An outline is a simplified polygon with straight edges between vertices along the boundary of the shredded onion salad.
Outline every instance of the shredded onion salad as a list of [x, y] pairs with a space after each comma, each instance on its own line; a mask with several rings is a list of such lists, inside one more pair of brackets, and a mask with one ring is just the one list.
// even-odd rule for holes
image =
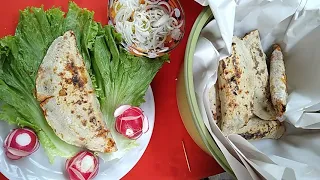
[[110, 15], [117, 31], [122, 34], [122, 36], [125, 42], [125, 46], [132, 52], [137, 55], [143, 55], [153, 58], [167, 51], [182, 38], [183, 34], [181, 30], [184, 22], [181, 19], [181, 11], [177, 8], [172, 8], [167, 1], [160, 0], [115, 0], [111, 5], [111, 13]]

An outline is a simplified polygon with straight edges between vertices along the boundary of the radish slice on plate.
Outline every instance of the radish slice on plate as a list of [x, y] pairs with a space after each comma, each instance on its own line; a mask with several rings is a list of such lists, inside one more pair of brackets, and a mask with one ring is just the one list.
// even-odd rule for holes
[[99, 169], [99, 160], [95, 155], [90, 152], [86, 151], [82, 151], [72, 158], [67, 160], [66, 163], [66, 171], [68, 172], [70, 180], [90, 180], [94, 178], [97, 174]]
[[139, 107], [135, 107], [128, 105], [123, 105], [121, 106], [115, 110], [114, 116], [116, 117], [116, 121], [115, 126], [116, 130], [121, 134], [130, 139], [136, 139], [140, 137], [143, 133], [147, 132], [149, 128], [149, 124], [148, 119], [143, 113], [143, 112]]
[[5, 153], [8, 158], [12, 160], [17, 160], [23, 158], [21, 156], [17, 156], [12, 154], [8, 151], [5, 152]]
[[12, 130], [6, 138], [3, 145], [5, 149], [6, 153], [6, 154], [9, 159], [16, 160], [29, 155], [35, 152], [39, 147], [39, 143], [36, 135], [32, 130], [25, 128], [18, 128], [20, 129], [16, 129]]

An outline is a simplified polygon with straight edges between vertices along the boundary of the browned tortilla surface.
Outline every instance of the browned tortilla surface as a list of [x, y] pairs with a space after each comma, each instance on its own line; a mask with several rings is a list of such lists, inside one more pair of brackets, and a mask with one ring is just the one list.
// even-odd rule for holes
[[93, 86], [89, 75], [87, 71], [83, 60], [77, 49], [76, 38], [72, 31], [68, 31], [64, 35], [59, 37], [51, 44], [43, 61], [39, 68], [36, 83], [36, 95], [48, 123], [59, 138], [68, 143], [79, 147], [83, 147], [93, 151], [106, 152], [111, 152], [116, 151], [116, 145], [106, 125], [101, 112], [99, 102], [95, 94]]

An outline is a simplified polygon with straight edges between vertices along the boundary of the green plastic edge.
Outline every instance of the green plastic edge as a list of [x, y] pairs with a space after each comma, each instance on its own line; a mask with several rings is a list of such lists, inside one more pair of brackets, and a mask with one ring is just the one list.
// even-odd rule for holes
[[184, 76], [186, 84], [187, 94], [187, 99], [189, 103], [195, 126], [199, 133], [204, 143], [208, 149], [215, 159], [223, 169], [235, 178], [236, 178], [230, 166], [221, 151], [217, 146], [204, 124], [201, 115], [196, 99], [193, 80], [193, 70], [192, 72], [193, 64], [193, 59], [194, 53], [198, 39], [202, 29], [208, 22], [214, 18], [211, 9], [207, 6], [200, 14], [196, 20], [189, 35], [189, 36], [185, 53], [184, 62], [185, 60], [184, 66], [185, 72]]

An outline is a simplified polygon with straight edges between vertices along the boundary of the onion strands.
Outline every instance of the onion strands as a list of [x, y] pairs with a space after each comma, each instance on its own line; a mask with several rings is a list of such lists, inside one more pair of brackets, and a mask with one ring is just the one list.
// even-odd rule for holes
[[117, 31], [121, 34], [124, 40], [124, 45], [130, 50], [139, 55], [146, 55], [149, 57], [153, 58], [170, 49], [168, 42], [178, 42], [182, 37], [181, 27], [182, 27], [184, 22], [180, 20], [181, 13], [178, 8], [172, 8], [168, 2], [161, 0], [115, 0], [112, 5], [112, 13], [111, 18], [113, 18], [113, 22]]

